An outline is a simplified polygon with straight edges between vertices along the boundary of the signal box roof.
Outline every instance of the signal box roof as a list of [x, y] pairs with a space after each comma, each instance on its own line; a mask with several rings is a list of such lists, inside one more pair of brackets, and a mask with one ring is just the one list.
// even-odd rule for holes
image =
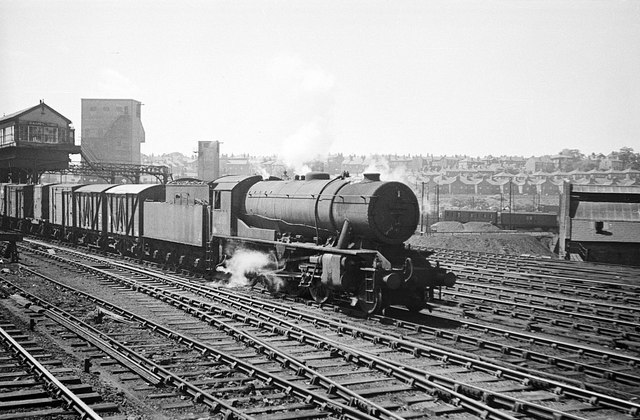
[[29, 113], [38, 108], [43, 107], [49, 110], [64, 120], [69, 124], [72, 122], [70, 120], [46, 104], [42, 100], [39, 104], [13, 113], [11, 114], [0, 117], [0, 123], [1, 123], [15, 119], [19, 119], [22, 116]]

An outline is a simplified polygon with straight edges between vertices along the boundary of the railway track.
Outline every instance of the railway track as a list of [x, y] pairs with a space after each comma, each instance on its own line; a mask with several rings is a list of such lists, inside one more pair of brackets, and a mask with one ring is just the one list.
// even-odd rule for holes
[[640, 348], [640, 313], [637, 307], [639, 293], [640, 270], [636, 270], [635, 278], [631, 276], [632, 269], [624, 269], [627, 277], [623, 279], [612, 268], [604, 279], [579, 278], [580, 272], [571, 274], [570, 270], [564, 270], [563, 277], [542, 276], [513, 271], [518, 264], [514, 262], [509, 269], [462, 266], [450, 263], [449, 268], [458, 274], [459, 280], [454, 290], [446, 290], [442, 296], [466, 309], [468, 315], [484, 313], [526, 321], [526, 328], [541, 330], [554, 334], [568, 334], [577, 335], [593, 343], [601, 343], [608, 346], [635, 349]]
[[616, 284], [622, 287], [626, 285], [631, 287], [637, 292], [640, 287], [638, 283], [638, 269], [633, 267], [620, 266], [592, 263], [555, 260], [547, 258], [541, 258], [525, 255], [498, 254], [475, 251], [467, 251], [437, 248], [431, 258], [444, 264], [460, 267], [471, 267], [475, 269], [492, 269], [509, 272], [517, 272], [523, 274], [537, 275], [541, 277], [552, 277], [560, 282], [566, 281], [583, 283], [587, 284], [591, 282], [598, 284], [606, 283], [612, 285]]
[[[370, 369], [362, 370], [360, 364], [354, 360], [350, 362], [351, 368], [346, 369], [342, 362], [336, 363], [336, 356], [331, 352], [327, 355], [327, 350], [321, 346], [312, 346], [303, 339], [301, 345], [299, 340], [292, 340], [293, 345], [306, 347], [301, 353], [317, 353], [312, 356], [308, 356], [304, 359], [323, 361], [328, 360], [334, 369], [330, 377], [326, 377], [322, 374], [309, 368], [303, 363], [288, 355], [292, 349], [285, 352], [259, 340], [251, 334], [240, 331], [230, 325], [217, 322], [217, 326], [224, 330], [222, 336], [228, 339], [227, 334], [231, 333], [239, 341], [245, 345], [240, 347], [243, 352], [245, 346], [255, 347], [259, 349], [260, 358], [266, 359], [261, 362], [253, 361], [252, 365], [271, 364], [279, 372], [283, 367], [290, 369], [299, 383], [301, 375], [312, 387], [311, 393], [315, 388], [324, 386], [330, 394], [332, 399], [325, 395], [323, 404], [334, 405], [336, 396], [340, 396], [351, 405], [358, 405], [365, 413], [359, 413], [354, 417], [367, 418], [374, 414], [377, 418], [403, 418], [404, 416], [394, 415], [388, 408], [380, 407], [372, 400], [366, 399], [362, 395], [370, 395], [374, 397], [381, 394], [398, 393], [406, 394], [412, 387], [400, 383], [396, 380], [387, 376], [388, 372], [380, 373]], [[214, 351], [213, 347], [192, 341], [174, 331], [166, 334], [170, 336], [179, 336], [182, 342], [197, 347], [200, 352]], [[432, 395], [406, 395], [407, 400], [415, 404], [437, 400]], [[342, 381], [357, 389], [365, 385], [367, 390], [351, 391], [344, 384], [329, 378], [348, 376], [350, 380]], [[266, 380], [266, 388], [273, 387], [284, 381], [273, 376]], [[159, 330], [163, 328], [149, 320], [136, 319], [146, 325], [153, 325], [154, 330]], [[284, 390], [298, 389], [299, 385], [288, 382], [283, 386]], [[453, 411], [460, 411], [459, 407], [452, 405], [449, 409]], [[384, 386], [373, 387], [369, 386], [376, 383], [384, 384]], [[314, 401], [307, 396], [303, 399], [308, 403]], [[301, 417], [303, 413], [295, 413], [294, 418]], [[206, 324], [212, 324], [214, 320], [209, 318]], [[250, 371], [255, 372], [257, 368], [249, 366]], [[108, 305], [111, 310], [121, 310]], [[85, 299], [96, 299], [86, 295]], [[238, 364], [240, 360], [234, 360], [233, 364]], [[425, 394], [418, 390], [413, 393]], [[403, 408], [394, 403], [395, 408]], [[438, 404], [441, 411], [443, 409], [442, 404]], [[313, 416], [318, 416], [317, 408]], [[327, 369], [326, 365], [320, 368]], [[362, 374], [362, 378], [356, 378]], [[166, 295], [163, 300], [167, 299]]]
[[85, 384], [72, 368], [65, 366], [64, 362], [31, 338], [30, 333], [15, 324], [5, 305], [0, 311], [0, 418], [7, 419], [16, 418], [40, 418], [57, 416], [69, 418], [96, 419], [102, 418], [99, 413], [113, 414], [119, 412], [117, 404], [104, 401], [100, 393], [94, 391], [91, 385]]
[[[637, 415], [637, 406], [630, 401], [588, 390], [584, 390], [568, 381], [558, 381], [553, 374], [533, 375], [528, 368], [515, 369], [503, 360], [500, 365], [466, 354], [460, 349], [439, 345], [434, 347], [432, 333], [421, 330], [414, 324], [395, 320], [393, 327], [415, 330], [406, 337], [386, 331], [367, 328], [340, 320], [327, 320], [326, 314], [314, 315], [305, 307], [284, 309], [282, 304], [257, 301], [255, 297], [204, 286], [172, 277], [167, 279], [119, 264], [107, 264], [103, 258], [99, 263], [83, 264], [76, 261], [77, 266], [101, 276], [108, 276], [110, 271], [116, 271], [116, 280], [128, 287], [162, 299], [210, 323], [211, 313], [245, 324], [277, 334], [286, 345], [282, 355], [290, 353], [295, 343], [313, 343], [312, 347], [329, 353], [329, 359], [340, 359], [354, 363], [359, 370], [363, 367], [396, 380], [401, 393], [422, 391], [432, 399], [423, 401], [423, 405], [441, 405], [442, 411], [428, 410], [402, 414], [418, 415], [422, 413], [464, 413], [490, 417], [502, 415], [526, 414], [535, 418], [580, 418], [579, 413], [595, 410], [611, 418], [628, 415]], [[620, 387], [635, 376], [615, 375], [601, 371], [587, 370], [587, 374], [613, 377]], [[531, 362], [545, 356], [529, 351], [523, 360]], [[502, 344], [499, 351], [513, 356], [518, 350]], [[383, 379], [375, 377], [358, 385], [384, 383]], [[485, 351], [495, 347], [485, 340], [479, 347]], [[308, 380], [323, 383], [316, 371]], [[458, 337], [453, 342], [469, 345]], [[618, 392], [624, 395], [632, 395], [625, 389]], [[314, 333], [320, 328], [327, 331], [322, 334]], [[277, 349], [271, 349], [271, 354], [278, 355]], [[436, 336], [441, 339], [447, 335], [441, 333]], [[292, 366], [290, 361], [279, 364]], [[391, 407], [388, 402], [381, 407]], [[229, 309], [222, 309], [222, 305], [227, 305]], [[305, 348], [304, 353], [313, 351]], [[573, 364], [575, 371], [581, 373]]]
[[577, 311], [570, 311], [571, 307], [552, 308], [536, 304], [519, 302], [512, 294], [504, 293], [494, 293], [476, 288], [473, 293], [456, 291], [447, 291], [443, 293], [443, 297], [453, 300], [461, 307], [467, 308], [469, 311], [484, 312], [505, 317], [514, 318], [526, 321], [526, 329], [539, 329], [558, 334], [564, 334], [571, 332], [578, 334], [585, 340], [606, 345], [640, 348], [640, 334], [638, 334], [638, 323], [633, 321], [621, 320], [616, 317], [609, 317], [582, 313]]
[[512, 286], [487, 284], [474, 277], [467, 277], [463, 280], [457, 280], [456, 291], [477, 295], [496, 296], [501, 297], [505, 295], [510, 297], [513, 301], [583, 314], [595, 317], [604, 317], [609, 319], [613, 322], [629, 322], [632, 327], [639, 322], [640, 308], [626, 304], [619, 304], [608, 302], [604, 302], [591, 298], [587, 299], [574, 297], [573, 293], [549, 293], [542, 294], [536, 291], [526, 290]]
[[640, 291], [637, 286], [599, 281], [586, 281], [575, 278], [534, 275], [529, 273], [511, 272], [502, 270], [455, 266], [455, 270], [461, 278], [474, 282], [491, 284], [502, 287], [510, 287], [517, 288], [523, 292], [537, 293], [552, 298], [561, 295], [568, 297], [592, 298], [596, 304], [600, 306], [640, 304], [640, 299], [637, 295]]
[[[213, 329], [207, 324], [200, 326], [196, 335], [203, 334], [208, 336], [206, 342], [195, 340], [175, 329], [170, 329], [149, 319], [76, 290], [73, 298], [65, 295], [64, 306], [83, 315], [97, 303], [128, 322], [116, 325], [108, 323], [102, 328], [92, 328], [67, 312], [59, 309], [63, 302], [49, 302], [5, 281], [6, 286], [14, 288], [27, 298], [47, 310], [47, 316], [56, 318], [80, 338], [94, 344], [96, 337], [104, 341], [109, 348], [116, 348], [120, 351], [119, 366], [114, 372], [128, 376], [122, 381], [131, 381], [129, 374], [134, 374], [147, 383], [135, 386], [137, 400], [153, 402], [145, 404], [145, 412], [161, 410], [167, 418], [184, 415], [184, 410], [199, 412], [205, 415], [219, 413], [226, 418], [252, 418], [268, 413], [286, 413], [294, 418], [308, 416], [312, 413], [314, 417], [374, 418], [373, 413], [386, 419], [387, 410], [378, 413], [374, 404], [369, 404], [363, 412], [323, 395], [304, 389], [287, 379], [273, 374], [282, 370], [277, 360], [267, 355], [256, 355], [255, 360], [245, 361], [253, 354], [247, 354], [245, 336], [233, 326], [229, 325], [222, 331]], [[186, 330], [183, 314], [162, 304], [154, 315], [168, 324], [175, 324]], [[154, 299], [136, 301], [152, 308], [159, 308]], [[191, 398], [187, 401], [182, 400], [184, 395]], [[349, 400], [352, 405], [359, 401]], [[84, 305], [86, 310], [77, 310]], [[105, 363], [111, 366], [112, 360]]]

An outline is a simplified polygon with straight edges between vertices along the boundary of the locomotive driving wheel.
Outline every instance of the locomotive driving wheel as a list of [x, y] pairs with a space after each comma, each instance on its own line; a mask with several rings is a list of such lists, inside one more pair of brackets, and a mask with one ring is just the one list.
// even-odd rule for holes
[[411, 299], [405, 302], [405, 306], [409, 311], [413, 313], [417, 313], [421, 311], [423, 309], [427, 308], [427, 305], [422, 301], [418, 299]]
[[330, 290], [320, 281], [316, 281], [309, 285], [309, 291], [311, 295], [315, 302], [321, 304], [327, 302], [330, 296]]

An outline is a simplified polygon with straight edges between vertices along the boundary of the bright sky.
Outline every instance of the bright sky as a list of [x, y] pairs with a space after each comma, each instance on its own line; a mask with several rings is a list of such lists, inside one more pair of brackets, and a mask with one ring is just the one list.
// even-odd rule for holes
[[36, 105], [41, 99], [74, 122], [78, 139], [81, 132], [81, 98], [133, 98], [143, 103], [142, 118], [147, 140], [141, 151], [148, 154], [177, 151], [191, 155], [200, 140], [222, 140], [222, 153], [279, 154], [289, 161], [329, 152], [350, 154], [393, 153], [405, 154], [530, 155], [554, 154], [566, 148], [605, 153], [628, 145], [640, 152], [640, 0], [493, 0], [335, 0], [127, 1], [47, 0], [0, 0], [0, 116]]

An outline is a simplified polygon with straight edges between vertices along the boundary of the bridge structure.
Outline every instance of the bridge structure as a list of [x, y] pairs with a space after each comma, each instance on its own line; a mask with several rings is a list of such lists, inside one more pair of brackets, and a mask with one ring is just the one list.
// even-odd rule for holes
[[163, 185], [173, 180], [172, 175], [168, 166], [126, 164], [90, 161], [83, 156], [82, 162], [75, 164], [69, 164], [68, 168], [50, 171], [47, 173], [54, 173], [64, 175], [78, 175], [84, 178], [99, 178], [110, 184], [120, 183], [125, 178], [129, 183], [139, 184], [142, 175], [150, 175], [155, 176]]

